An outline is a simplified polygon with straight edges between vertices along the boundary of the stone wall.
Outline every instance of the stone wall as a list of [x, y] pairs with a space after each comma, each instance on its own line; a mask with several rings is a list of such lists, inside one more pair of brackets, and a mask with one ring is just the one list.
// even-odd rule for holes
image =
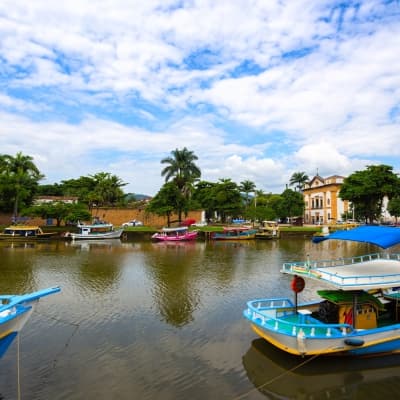
[[[93, 210], [92, 217], [97, 217], [108, 222], [110, 222], [117, 226], [122, 225], [122, 223], [127, 222], [134, 219], [143, 222], [144, 226], [148, 226], [161, 227], [167, 225], [167, 218], [158, 216], [154, 214], [147, 213], [143, 210], [138, 209], [116, 208], [100, 208]], [[183, 215], [182, 219], [190, 218], [197, 221], [201, 221], [202, 211], [200, 210], [198, 211], [190, 211], [187, 217]], [[169, 219], [172, 221], [177, 221], [179, 216], [174, 215]]]
[[[154, 214], [147, 213], [143, 210], [138, 209], [118, 208], [97, 208], [92, 211], [92, 216], [111, 223], [118, 227], [123, 223], [135, 219], [142, 222], [146, 226], [152, 226], [157, 228], [167, 225], [167, 220], [165, 217], [161, 217]], [[12, 214], [8, 214], [0, 213], [0, 225], [7, 225], [11, 224], [12, 218]], [[26, 223], [30, 225], [38, 225], [42, 226], [47, 225], [47, 221], [40, 218], [30, 218]], [[184, 216], [182, 219], [191, 218], [197, 221], [201, 221], [202, 211], [190, 211], [187, 217]], [[170, 220], [173, 221], [177, 221], [178, 219], [177, 215], [173, 215]], [[53, 226], [57, 222], [53, 219]]]

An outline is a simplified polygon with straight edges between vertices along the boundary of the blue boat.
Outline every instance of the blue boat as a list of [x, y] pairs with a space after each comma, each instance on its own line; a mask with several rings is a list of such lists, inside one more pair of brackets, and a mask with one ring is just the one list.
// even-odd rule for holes
[[[320, 355], [345, 355], [360, 356], [382, 354], [391, 354], [400, 352], [400, 254], [374, 253], [345, 259], [305, 261], [284, 263], [280, 272], [293, 276], [291, 286], [294, 293], [294, 299], [284, 298], [271, 298], [250, 300], [244, 312], [244, 316], [250, 323], [252, 328], [258, 335], [285, 352], [299, 356]], [[400, 229], [375, 226], [354, 228], [350, 231], [337, 232], [327, 236], [327, 239], [362, 241], [371, 243], [384, 248], [400, 243]], [[298, 297], [308, 279], [321, 282], [330, 290], [317, 290], [318, 300], [299, 304]]]
[[33, 313], [34, 309], [40, 298], [59, 292], [62, 290], [58, 287], [53, 287], [31, 293], [20, 295], [0, 295], [0, 357], [4, 354], [14, 339]]
[[315, 233], [312, 237], [312, 242], [314, 243], [318, 243], [327, 239], [329, 235], [329, 227], [325, 226], [324, 226], [320, 232]]
[[227, 227], [224, 227], [222, 232], [216, 232], [212, 235], [212, 239], [217, 240], [242, 240], [255, 239], [257, 231], [257, 229], [252, 229], [251, 227], [243, 226], [231, 226]]

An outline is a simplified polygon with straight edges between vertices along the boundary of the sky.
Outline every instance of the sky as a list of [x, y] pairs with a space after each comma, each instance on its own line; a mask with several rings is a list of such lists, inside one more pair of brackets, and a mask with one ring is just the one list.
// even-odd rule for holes
[[0, 153], [14, 156], [19, 152], [30, 156], [45, 178], [41, 183], [50, 184], [103, 172], [115, 174], [125, 183], [124, 192], [155, 195], [164, 183], [161, 160], [170, 156], [173, 150], [187, 148], [198, 157], [196, 164], [202, 172], [201, 179], [213, 182], [228, 178], [237, 183], [249, 180], [266, 193], [282, 193], [294, 172], [305, 172], [309, 177], [339, 175], [345, 176], [375, 164], [391, 165], [395, 174], [400, 172], [400, 1], [267, 0], [71, 0], [64, 2], [37, 0], [1, 0], [0, 8]]

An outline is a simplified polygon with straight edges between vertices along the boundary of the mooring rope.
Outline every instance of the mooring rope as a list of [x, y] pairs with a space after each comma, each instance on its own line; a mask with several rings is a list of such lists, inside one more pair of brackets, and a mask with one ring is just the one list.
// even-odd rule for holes
[[64, 347], [57, 353], [53, 361], [52, 369], [55, 369], [57, 362], [60, 357], [66, 350], [68, 348], [71, 341], [73, 337], [76, 333], [80, 326], [80, 324], [68, 321], [58, 318], [51, 316], [49, 316], [39, 312], [35, 309], [34, 313], [35, 312], [40, 315], [49, 319], [68, 325], [74, 326], [74, 329], [69, 337], [65, 343]]
[[21, 399], [21, 395], [20, 378], [20, 341], [19, 334], [17, 334], [17, 399], [19, 400]]
[[[63, 353], [69, 345], [73, 337], [77, 331], [80, 325], [75, 323], [64, 320], [41, 313], [36, 309], [33, 311], [43, 317], [65, 324], [70, 325], [75, 327], [71, 335], [67, 340], [63, 349], [57, 353], [53, 361], [51, 370], [54, 370], [57, 362], [59, 358]], [[17, 400], [21, 400], [21, 391], [20, 368], [20, 332], [17, 335]]]
[[239, 400], [244, 398], [251, 394], [253, 392], [271, 384], [277, 380], [281, 378], [287, 374], [294, 371], [302, 366], [303, 366], [312, 361], [316, 358], [320, 356], [322, 354], [315, 354], [301, 363], [292, 368], [288, 370], [287, 370], [266, 382], [249, 390], [249, 391], [242, 394], [238, 396], [233, 398], [233, 400]]

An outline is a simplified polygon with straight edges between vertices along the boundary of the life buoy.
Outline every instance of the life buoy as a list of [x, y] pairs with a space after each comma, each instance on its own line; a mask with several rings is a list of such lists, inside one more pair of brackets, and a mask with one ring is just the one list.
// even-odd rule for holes
[[291, 283], [291, 289], [296, 293], [297, 293], [301, 292], [304, 288], [305, 286], [305, 282], [303, 278], [296, 275], [293, 279]]

